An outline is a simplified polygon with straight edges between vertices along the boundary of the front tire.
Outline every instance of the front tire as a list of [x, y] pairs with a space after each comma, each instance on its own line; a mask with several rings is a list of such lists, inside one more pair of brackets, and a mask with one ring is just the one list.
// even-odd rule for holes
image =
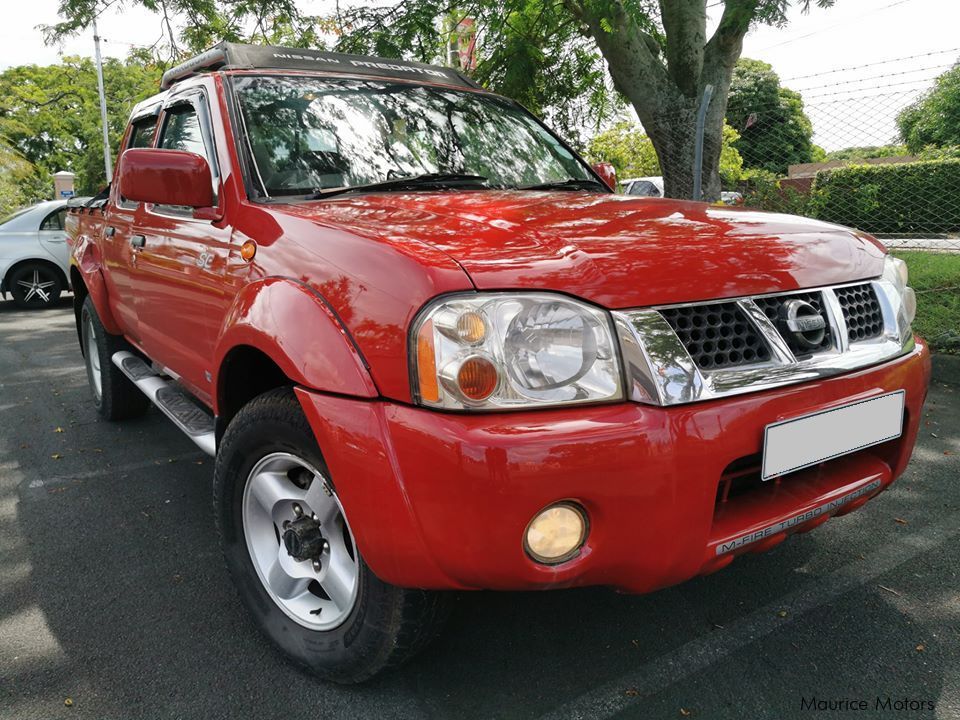
[[379, 580], [362, 559], [313, 434], [290, 387], [264, 393], [245, 406], [230, 423], [218, 448], [214, 485], [215, 516], [226, 563], [242, 599], [261, 631], [295, 662], [324, 679], [342, 683], [359, 683], [410, 658], [436, 634], [445, 616], [446, 594], [399, 588]]
[[112, 362], [113, 353], [131, 348], [122, 337], [108, 334], [98, 316], [91, 297], [87, 295], [81, 309], [81, 340], [88, 380], [98, 414], [106, 420], [116, 421], [136, 417], [145, 413], [150, 404], [149, 400]]
[[59, 273], [47, 264], [31, 262], [18, 268], [11, 274], [7, 285], [16, 306], [25, 309], [39, 309], [51, 307], [59, 301], [63, 290], [63, 281]]

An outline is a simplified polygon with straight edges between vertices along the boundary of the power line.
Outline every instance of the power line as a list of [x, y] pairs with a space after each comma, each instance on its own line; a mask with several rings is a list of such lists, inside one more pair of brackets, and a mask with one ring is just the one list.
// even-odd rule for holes
[[884, 10], [909, 2], [911, 0], [896, 0], [896, 2], [877, 8], [868, 11], [859, 15], [843, 19], [832, 25], [792, 38], [783, 41], [760, 49], [759, 53], [770, 49], [801, 40], [831, 29], [850, 21], [857, 20], [870, 14]]
[[[790, 89], [803, 93], [809, 91], [855, 84], [918, 73], [939, 71], [954, 67], [954, 63], [936, 66], [931, 66], [909, 70], [869, 76], [820, 85], [816, 85], [803, 87], [791, 87]], [[913, 82], [924, 82], [936, 79], [934, 76], [930, 78], [917, 78]], [[812, 78], [818, 76], [809, 76]]]
[[838, 68], [811, 74], [786, 78], [782, 78], [782, 81], [791, 81], [816, 77], [821, 77], [825, 75], [847, 72], [887, 64], [950, 53], [960, 53], [960, 47], [935, 51], [885, 60], [844, 68]]

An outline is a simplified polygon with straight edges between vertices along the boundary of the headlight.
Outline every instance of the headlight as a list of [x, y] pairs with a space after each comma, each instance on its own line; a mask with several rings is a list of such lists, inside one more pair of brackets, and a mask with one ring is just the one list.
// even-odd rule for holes
[[489, 410], [549, 406], [623, 399], [619, 359], [610, 318], [607, 312], [562, 296], [538, 293], [508, 295], [498, 293], [448, 298], [429, 306], [413, 325], [411, 343], [415, 395], [421, 404], [442, 408]]
[[908, 286], [908, 269], [905, 261], [887, 254], [885, 261], [882, 280], [887, 281], [895, 287], [900, 297], [901, 303], [898, 315], [898, 321], [901, 331], [901, 335], [908, 330], [915, 317], [916, 311], [916, 297], [913, 289]]

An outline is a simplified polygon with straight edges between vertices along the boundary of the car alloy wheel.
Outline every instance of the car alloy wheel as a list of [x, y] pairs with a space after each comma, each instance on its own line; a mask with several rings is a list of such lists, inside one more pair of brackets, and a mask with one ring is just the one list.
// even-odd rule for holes
[[48, 306], [58, 299], [60, 294], [60, 283], [53, 271], [37, 266], [33, 266], [23, 273], [19, 273], [13, 282], [12, 292], [17, 300], [24, 306], [37, 307]]
[[84, 358], [86, 363], [89, 381], [97, 403], [101, 403], [103, 392], [103, 381], [101, 369], [101, 362], [97, 339], [96, 330], [92, 316], [88, 313], [84, 313], [84, 319], [82, 331], [84, 346]]
[[268, 594], [285, 614], [300, 625], [312, 630], [330, 630], [342, 624], [351, 613], [358, 595], [360, 568], [356, 546], [342, 507], [326, 478], [306, 461], [292, 454], [279, 452], [266, 455], [255, 464], [248, 476], [242, 500], [242, 519], [247, 548], [256, 571]]

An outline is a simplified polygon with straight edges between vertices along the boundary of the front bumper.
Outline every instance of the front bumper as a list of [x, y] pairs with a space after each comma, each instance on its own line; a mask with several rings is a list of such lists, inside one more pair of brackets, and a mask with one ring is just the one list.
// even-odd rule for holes
[[[298, 390], [365, 560], [381, 579], [405, 587], [521, 590], [607, 584], [628, 592], [646, 592], [722, 568], [740, 553], [768, 549], [794, 532], [805, 531], [865, 503], [902, 473], [913, 450], [929, 381], [930, 363], [926, 345], [919, 339], [913, 352], [881, 365], [829, 379], [731, 398], [665, 408], [630, 403], [582, 408], [497, 414], [449, 414], [383, 401], [363, 401]], [[766, 424], [902, 389], [907, 393], [902, 437], [766, 483], [758, 482], [756, 469]], [[558, 566], [542, 566], [529, 559], [523, 549], [523, 533], [534, 513], [562, 498], [577, 501], [588, 511], [591, 531], [579, 556]]]

